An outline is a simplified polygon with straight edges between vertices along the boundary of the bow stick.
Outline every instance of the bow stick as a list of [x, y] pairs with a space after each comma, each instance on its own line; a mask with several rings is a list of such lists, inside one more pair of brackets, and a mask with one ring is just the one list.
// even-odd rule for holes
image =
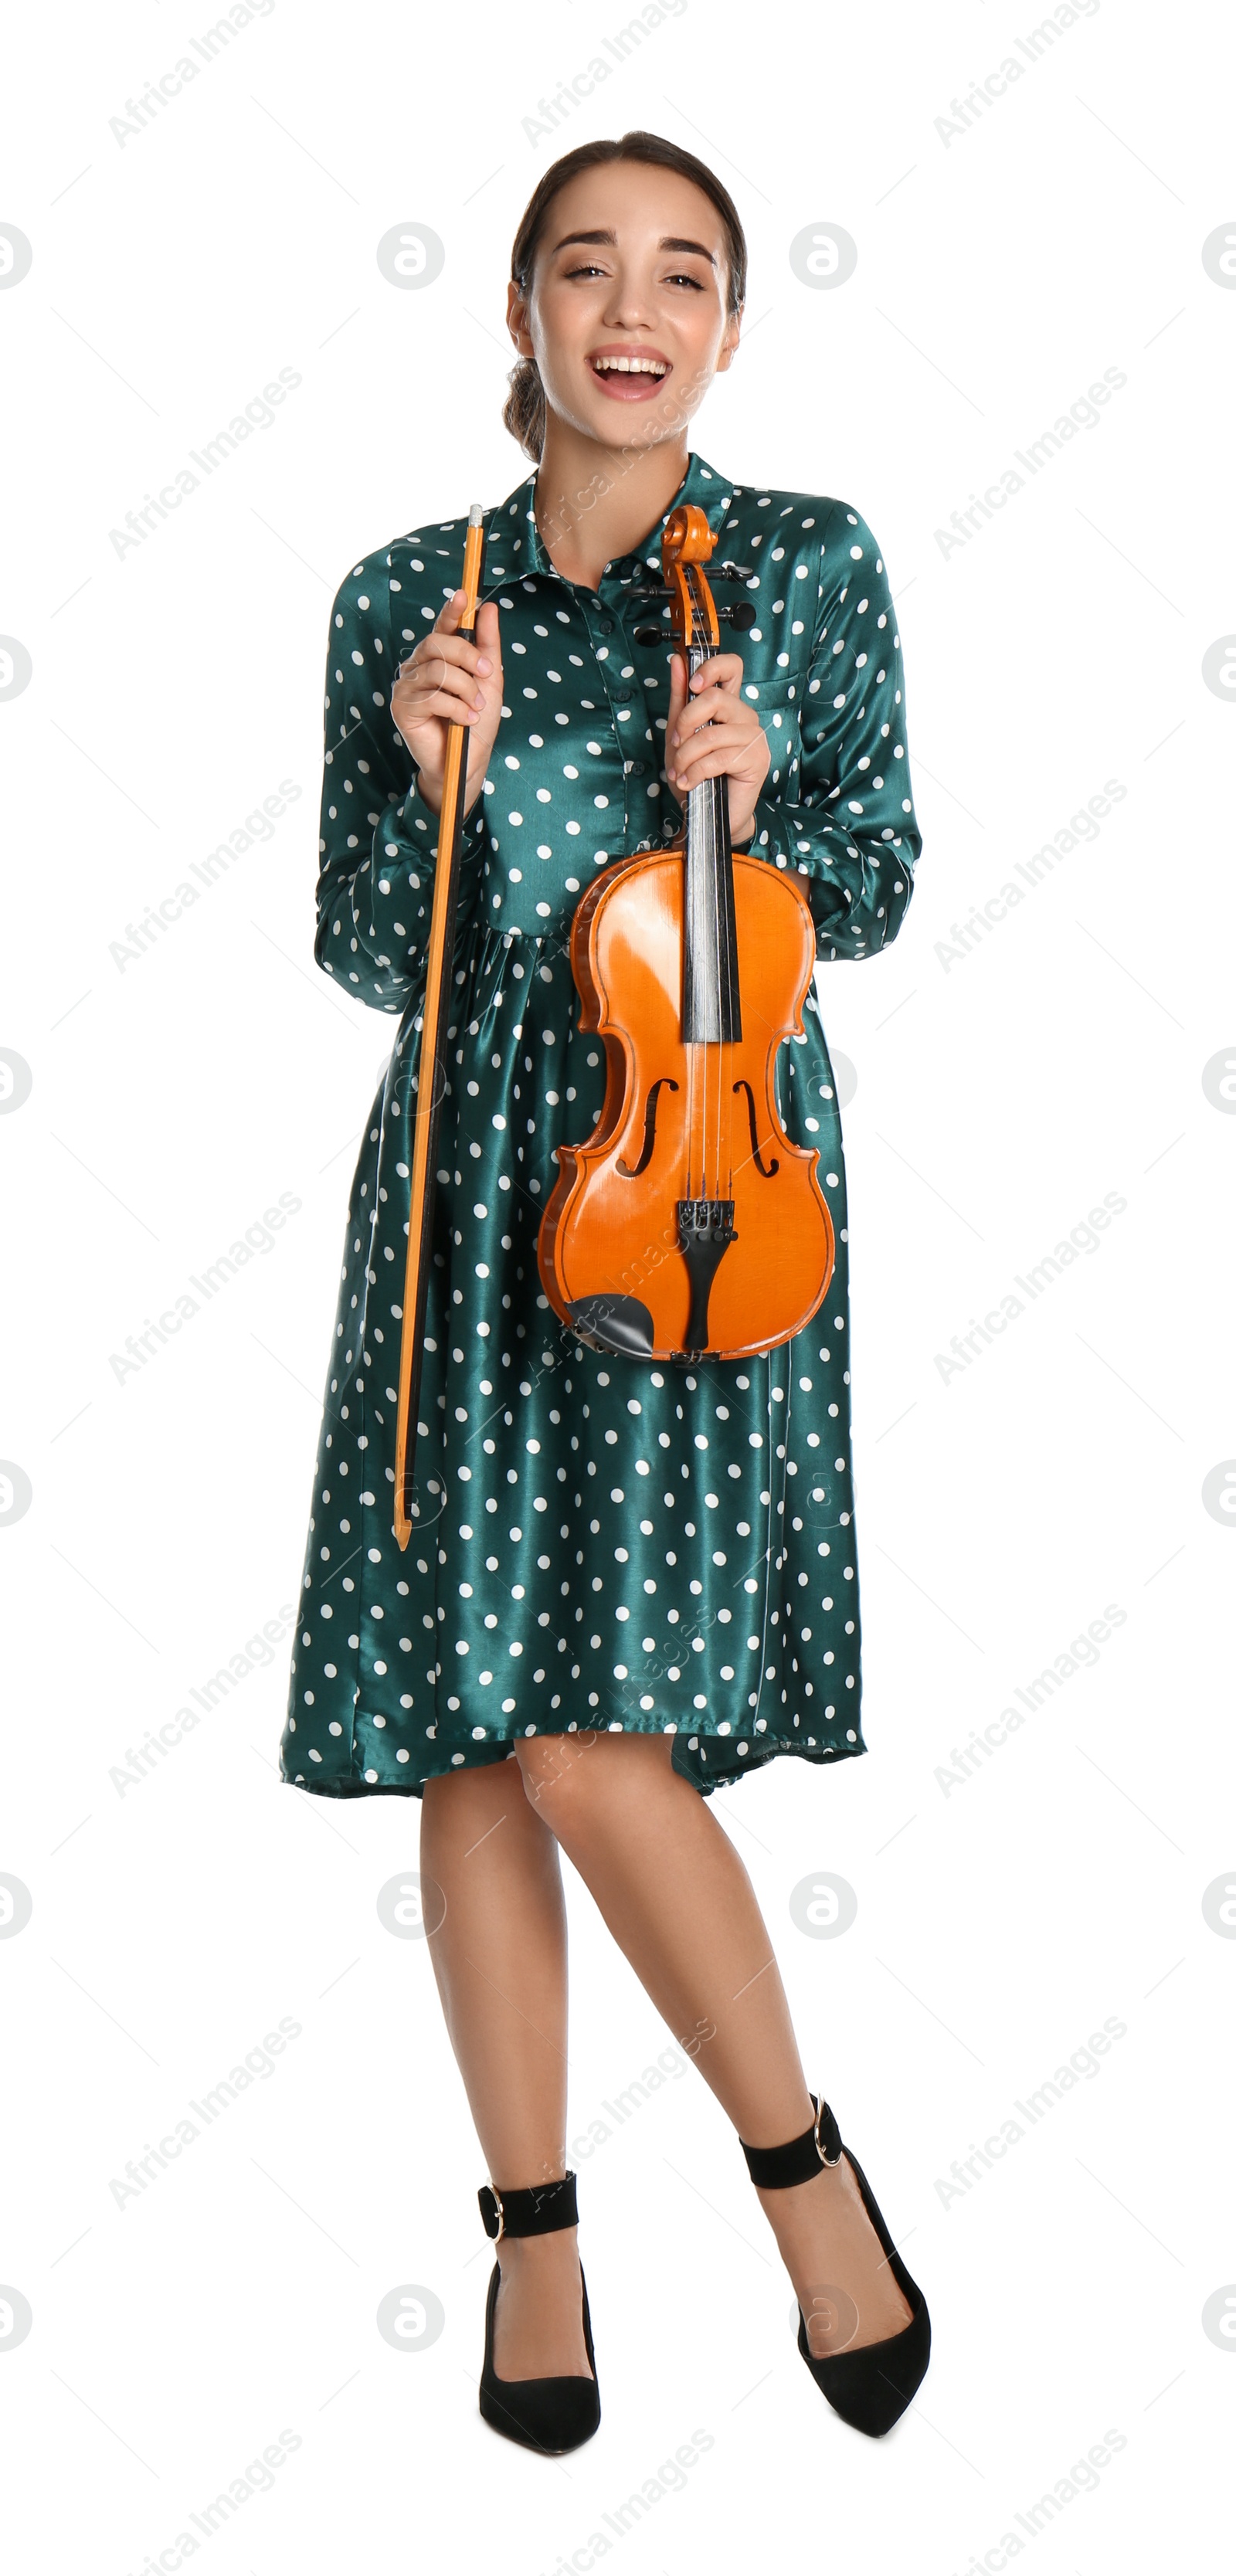
[[[445, 1048], [450, 1000], [469, 727], [453, 720], [448, 726], [429, 939], [414, 1122], [410, 1215], [403, 1301], [396, 1432], [394, 1534], [401, 1550], [406, 1550], [412, 1529], [412, 1501], [428, 1280], [431, 1265], [438, 1140], [442, 1100], [446, 1086]], [[462, 582], [466, 604], [457, 632], [466, 642], [474, 639], [478, 597], [482, 585], [485, 536], [482, 505], [473, 505], [469, 512]]]

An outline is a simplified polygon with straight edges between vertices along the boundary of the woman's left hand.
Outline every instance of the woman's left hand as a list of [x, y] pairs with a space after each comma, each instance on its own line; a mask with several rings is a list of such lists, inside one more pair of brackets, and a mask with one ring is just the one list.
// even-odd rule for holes
[[681, 804], [692, 787], [713, 776], [727, 777], [731, 840], [737, 844], [751, 837], [756, 800], [771, 765], [771, 751], [756, 708], [739, 695], [745, 667], [737, 654], [717, 654], [701, 665], [686, 688], [684, 659], [675, 653], [671, 670], [670, 700], [666, 731], [666, 771], [668, 782]]

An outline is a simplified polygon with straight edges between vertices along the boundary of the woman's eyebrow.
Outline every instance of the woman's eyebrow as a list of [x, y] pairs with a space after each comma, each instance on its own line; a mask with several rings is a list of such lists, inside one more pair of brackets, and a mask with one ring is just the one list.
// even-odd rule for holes
[[[571, 245], [616, 246], [616, 233], [611, 229], [597, 229], [564, 236], [554, 247], [554, 254]], [[672, 237], [663, 237], [658, 246], [662, 252], [694, 253], [716, 267], [715, 255], [704, 246], [694, 241]]]

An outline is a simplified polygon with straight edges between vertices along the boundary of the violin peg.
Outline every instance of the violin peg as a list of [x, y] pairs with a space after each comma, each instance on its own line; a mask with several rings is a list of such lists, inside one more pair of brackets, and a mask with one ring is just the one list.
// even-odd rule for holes
[[673, 639], [667, 626], [644, 626], [634, 629], [634, 641], [643, 646], [654, 646], [659, 643], [669, 644]]

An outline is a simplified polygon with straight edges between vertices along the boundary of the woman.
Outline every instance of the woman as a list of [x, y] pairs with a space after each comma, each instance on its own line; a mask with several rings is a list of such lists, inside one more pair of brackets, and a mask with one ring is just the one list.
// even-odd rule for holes
[[[586, 1349], [556, 1323], [537, 1279], [536, 1238], [562, 1144], [586, 1138], [604, 1097], [600, 1044], [582, 1032], [566, 946], [579, 892], [610, 860], [671, 841], [691, 784], [725, 776], [733, 844], [800, 871], [825, 959], [865, 957], [900, 927], [919, 845], [906, 766], [898, 645], [884, 567], [865, 522], [837, 501], [735, 486], [687, 446], [688, 421], [738, 350], [747, 256], [736, 208], [710, 170], [676, 146], [639, 132], [570, 152], [541, 179], [515, 242], [507, 320], [519, 356], [505, 417], [538, 471], [486, 517], [486, 578], [472, 643], [460, 637], [462, 522], [423, 529], [364, 560], [338, 591], [329, 656], [317, 960], [343, 987], [400, 1023], [355, 1180], [282, 1756], [283, 1777], [319, 1795], [418, 1795], [435, 1975], [492, 2183], [478, 2197], [498, 2254], [490, 2284], [481, 2413], [510, 2438], [558, 2454], [590, 2436], [600, 2412], [566, 2141], [566, 1947], [559, 1849], [567, 1851], [648, 1993], [733, 2122], [800, 2304], [799, 2349], [830, 2404], [873, 2435], [898, 2419], [927, 2367], [927, 2312], [827, 2106], [808, 2091], [769, 1937], [741, 1860], [706, 1803], [712, 1791], [781, 1754], [825, 1764], [863, 1751], [849, 1446], [845, 1209], [840, 1126], [816, 1003], [780, 1061], [787, 1133], [814, 1146], [838, 1244], [833, 1282], [812, 1325], [764, 1358], [663, 1368]], [[469, 728], [451, 1080], [444, 1106], [417, 1460], [421, 1512], [405, 1555], [392, 1537], [395, 1424], [415, 1067], [447, 720]], [[742, 655], [719, 652], [685, 687], [682, 659], [636, 637], [667, 514], [684, 501], [703, 508], [758, 611]]]

